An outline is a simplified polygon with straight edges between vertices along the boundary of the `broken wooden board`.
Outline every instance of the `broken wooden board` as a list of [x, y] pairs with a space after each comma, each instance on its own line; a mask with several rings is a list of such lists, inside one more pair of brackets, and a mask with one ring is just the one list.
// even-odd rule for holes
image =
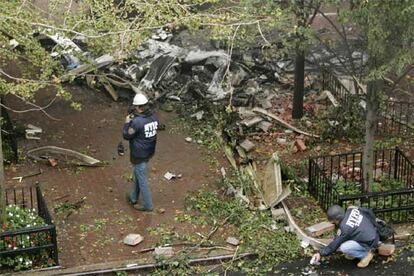
[[334, 107], [338, 107], [339, 105], [339, 104], [332, 93], [330, 91], [326, 90], [323, 90], [320, 95], [315, 99], [316, 102], [326, 100], [324, 99], [329, 99], [332, 104]]
[[329, 222], [327, 222], [325, 221], [305, 228], [305, 230], [310, 236], [314, 237], [318, 237], [326, 233], [333, 231], [335, 227], [335, 225]]
[[97, 166], [101, 164], [101, 161], [87, 155], [68, 149], [58, 147], [54, 146], [45, 146], [33, 149], [32, 149], [27, 152], [28, 156], [36, 160], [44, 160], [44, 157], [47, 157], [51, 155], [62, 155], [71, 157], [79, 161], [77, 162], [73, 162], [77, 165], [86, 166]]
[[240, 122], [240, 124], [245, 125], [243, 126], [249, 127], [253, 126], [263, 121], [263, 118], [259, 116], [256, 116], [252, 118], [247, 118]]
[[247, 139], [244, 140], [244, 141], [239, 144], [241, 148], [242, 148], [247, 152], [248, 152], [254, 149], [255, 148], [255, 144], [249, 140]]
[[262, 108], [261, 108], [256, 107], [251, 110], [254, 111], [254, 112], [262, 114], [269, 117], [273, 119], [283, 126], [288, 128], [292, 130], [297, 133], [312, 137], [318, 138], [319, 136], [314, 134], [308, 133], [297, 128], [284, 121], [274, 114], [269, 112]]
[[290, 189], [286, 188], [285, 190], [282, 185], [281, 170], [280, 165], [280, 161], [277, 153], [275, 152], [269, 160], [265, 168], [263, 173], [259, 176], [259, 188], [262, 192], [263, 201], [268, 208], [270, 208], [274, 206], [290, 194]]
[[106, 77], [102, 76], [99, 76], [98, 79], [102, 84], [106, 90], [111, 96], [114, 101], [117, 101], [119, 97], [118, 93], [117, 92], [113, 87]]

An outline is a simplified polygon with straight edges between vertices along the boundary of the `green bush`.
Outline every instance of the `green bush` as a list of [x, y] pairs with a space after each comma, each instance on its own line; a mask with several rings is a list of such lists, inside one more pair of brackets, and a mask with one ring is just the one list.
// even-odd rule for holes
[[349, 102], [343, 104], [336, 107], [332, 107], [329, 109], [325, 118], [323, 118], [322, 129], [322, 134], [321, 136], [323, 140], [328, 140], [332, 141], [337, 139], [360, 140], [363, 138], [365, 126], [364, 125], [364, 110], [359, 104], [358, 99], [350, 99]]

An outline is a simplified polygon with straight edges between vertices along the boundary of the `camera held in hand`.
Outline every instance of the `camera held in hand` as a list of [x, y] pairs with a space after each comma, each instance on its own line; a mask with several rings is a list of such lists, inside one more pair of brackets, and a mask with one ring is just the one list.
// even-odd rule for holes
[[135, 117], [136, 113], [135, 107], [132, 105], [128, 108], [128, 111], [127, 112], [131, 119]]

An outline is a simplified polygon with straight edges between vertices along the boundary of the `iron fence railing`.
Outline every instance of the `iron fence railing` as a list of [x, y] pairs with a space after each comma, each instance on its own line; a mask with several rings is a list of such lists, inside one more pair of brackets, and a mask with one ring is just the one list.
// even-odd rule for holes
[[332, 73], [326, 69], [322, 69], [322, 89], [330, 91], [334, 96], [340, 103], [345, 104], [352, 98], [350, 97], [354, 97], [358, 96], [359, 92], [358, 90], [354, 94], [350, 92], [348, 88]]
[[414, 134], [414, 102], [402, 101], [397, 101], [390, 99], [383, 104], [381, 118], [377, 125], [377, 133], [385, 136], [389, 135], [396, 134], [403, 136], [409, 136]]
[[37, 184], [32, 186], [20, 188], [5, 189], [6, 205], [10, 205], [12, 204], [24, 208], [35, 209], [40, 217], [44, 219], [46, 225], [42, 226], [35, 226], [21, 229], [6, 231], [0, 233], [0, 258], [10, 257], [25, 253], [30, 254], [36, 254], [49, 264], [59, 265], [56, 228], [53, 222], [40, 188], [39, 184]]
[[383, 220], [393, 222], [401, 222], [412, 221], [414, 218], [414, 188], [404, 190], [385, 192], [369, 193], [353, 196], [343, 196], [339, 197], [339, 206], [359, 206], [373, 209], [377, 217]]
[[[374, 166], [372, 170], [372, 174], [376, 184], [372, 188], [375, 192], [367, 193], [363, 192], [362, 152], [355, 152], [314, 157], [309, 158], [309, 191], [325, 209], [334, 204], [338, 204], [344, 207], [351, 205], [357, 205], [370, 207], [380, 216], [391, 220], [395, 222], [403, 221], [414, 220], [414, 167], [412, 163], [400, 149], [397, 147], [393, 149], [385, 149], [374, 151]], [[382, 190], [383, 184], [387, 182], [392, 186], [386, 191]]]
[[[391, 98], [382, 103], [380, 117], [377, 124], [376, 134], [384, 136], [414, 136], [414, 102], [408, 101], [397, 101]], [[362, 98], [363, 94], [360, 89], [356, 89], [356, 92], [351, 92], [338, 78], [334, 73], [324, 68], [321, 73], [322, 88], [325, 90], [329, 90], [340, 103], [344, 105], [351, 103], [351, 99], [357, 100], [356, 103], [359, 103]]]

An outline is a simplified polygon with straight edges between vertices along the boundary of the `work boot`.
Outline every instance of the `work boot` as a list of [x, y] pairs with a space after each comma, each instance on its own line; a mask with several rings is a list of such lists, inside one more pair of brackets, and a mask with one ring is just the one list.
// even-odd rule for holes
[[361, 259], [357, 265], [358, 268], [363, 268], [367, 267], [372, 259], [373, 259], [374, 255], [370, 250], [367, 255], [362, 259]]
[[152, 209], [148, 209], [142, 206], [140, 206], [137, 204], [133, 206], [134, 208], [135, 209], [139, 211], [146, 212], [151, 212], [154, 210]]
[[129, 193], [128, 192], [125, 194], [127, 202], [132, 205], [134, 206], [138, 203], [136, 202], [134, 203], [131, 199]]

